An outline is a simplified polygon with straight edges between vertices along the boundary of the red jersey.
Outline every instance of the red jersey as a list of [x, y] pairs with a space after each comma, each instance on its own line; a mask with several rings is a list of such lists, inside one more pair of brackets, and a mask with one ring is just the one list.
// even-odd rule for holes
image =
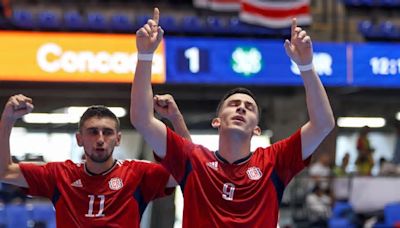
[[232, 164], [227, 163], [217, 152], [212, 152], [202, 146], [191, 143], [169, 129], [167, 129], [167, 152], [164, 159], [157, 158], [176, 179], [180, 185], [184, 196], [183, 227], [191, 227], [194, 223], [196, 227], [267, 227], [276, 228], [278, 217], [279, 206], [284, 189], [292, 178], [308, 164], [310, 159], [302, 161], [301, 139], [300, 130], [288, 138], [278, 142], [266, 148], [259, 148], [247, 158]]
[[91, 175], [86, 169], [84, 163], [75, 163], [68, 160], [64, 162], [52, 162], [42, 166], [29, 163], [22, 163], [19, 165], [26, 180], [29, 186], [27, 193], [34, 196], [41, 196], [49, 198], [53, 203], [56, 210], [56, 220], [58, 228], [85, 227], [139, 227], [141, 216], [147, 205], [151, 200], [173, 192], [164, 190], [170, 174], [161, 165], [143, 161], [128, 160], [122, 161], [116, 161], [111, 169], [101, 175]]

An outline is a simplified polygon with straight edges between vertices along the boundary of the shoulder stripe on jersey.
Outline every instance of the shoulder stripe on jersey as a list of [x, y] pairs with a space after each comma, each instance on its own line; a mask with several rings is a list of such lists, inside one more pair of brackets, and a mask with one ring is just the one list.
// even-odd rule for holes
[[272, 172], [271, 177], [270, 177], [272, 181], [277, 193], [277, 197], [279, 205], [281, 204], [281, 202], [283, 194], [285, 188], [284, 184], [281, 180], [277, 173], [276, 174], [275, 168]]
[[60, 193], [57, 187], [54, 189], [54, 192], [51, 200], [55, 208], [57, 202], [60, 197]]
[[187, 160], [185, 167], [185, 171], [184, 176], [182, 180], [179, 184], [181, 188], [182, 193], [184, 196], [184, 191], [187, 179], [187, 178], [192, 170], [192, 166], [190, 160]]
[[133, 196], [136, 200], [138, 204], [139, 209], [140, 221], [141, 219], [143, 214], [147, 206], [147, 203], [146, 203], [140, 187], [137, 187], [137, 188], [134, 193]]

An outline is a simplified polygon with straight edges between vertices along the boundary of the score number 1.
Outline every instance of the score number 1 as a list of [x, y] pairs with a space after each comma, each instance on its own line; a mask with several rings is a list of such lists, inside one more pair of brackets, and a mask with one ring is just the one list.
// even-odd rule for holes
[[191, 47], [193, 48], [186, 49], [184, 53], [185, 57], [188, 59], [189, 63], [189, 68], [190, 72], [194, 73], [198, 73], [200, 69], [199, 50], [199, 48], [195, 47]]
[[191, 47], [189, 48], [183, 49], [183, 48], [178, 50], [178, 70], [182, 72], [189, 72], [193, 74], [201, 73], [209, 71], [208, 62], [209, 57], [208, 55], [208, 51], [204, 49], [201, 49], [197, 47]]

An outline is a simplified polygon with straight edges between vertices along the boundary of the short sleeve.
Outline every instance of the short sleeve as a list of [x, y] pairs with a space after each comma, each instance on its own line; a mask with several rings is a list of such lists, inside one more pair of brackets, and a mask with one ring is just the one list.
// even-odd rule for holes
[[303, 161], [302, 156], [301, 133], [301, 129], [298, 129], [294, 134], [287, 138], [282, 140], [275, 143], [271, 146], [273, 159], [275, 160], [275, 169], [278, 175], [286, 186], [292, 178], [307, 166], [308, 166], [311, 158], [311, 156]]
[[29, 186], [26, 193], [33, 196], [40, 196], [50, 198], [53, 194], [56, 187], [55, 178], [55, 174], [54, 169], [56, 165], [53, 163], [48, 163], [44, 165], [39, 165], [31, 163], [20, 163], [19, 166]]
[[194, 147], [193, 143], [180, 136], [173, 131], [167, 127], [167, 147], [166, 156], [161, 160], [155, 153], [154, 155], [156, 160], [160, 162], [173, 176], [178, 182], [178, 183], [182, 182], [185, 175], [185, 171], [187, 170], [189, 163], [189, 157]]
[[141, 185], [141, 191], [143, 195], [146, 202], [149, 202], [154, 199], [168, 195], [172, 194], [174, 188], [167, 188], [166, 186], [169, 179], [170, 174], [165, 168], [158, 164], [152, 163], [143, 163], [143, 173], [144, 173]]

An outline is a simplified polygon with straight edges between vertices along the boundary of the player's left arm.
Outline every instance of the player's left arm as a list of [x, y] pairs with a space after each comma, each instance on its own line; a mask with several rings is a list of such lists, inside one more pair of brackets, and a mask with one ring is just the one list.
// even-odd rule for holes
[[[313, 67], [310, 69], [304, 69], [300, 72], [304, 83], [309, 120], [301, 129], [302, 156], [303, 160], [307, 159], [317, 148], [324, 139], [333, 129], [335, 125], [335, 122], [333, 114], [326, 92], [318, 76]], [[312, 63], [313, 55], [313, 49], [310, 36], [301, 28], [297, 26], [296, 19], [293, 18], [291, 30], [291, 40], [286, 40], [284, 44], [287, 55], [298, 65], [307, 65]]]

